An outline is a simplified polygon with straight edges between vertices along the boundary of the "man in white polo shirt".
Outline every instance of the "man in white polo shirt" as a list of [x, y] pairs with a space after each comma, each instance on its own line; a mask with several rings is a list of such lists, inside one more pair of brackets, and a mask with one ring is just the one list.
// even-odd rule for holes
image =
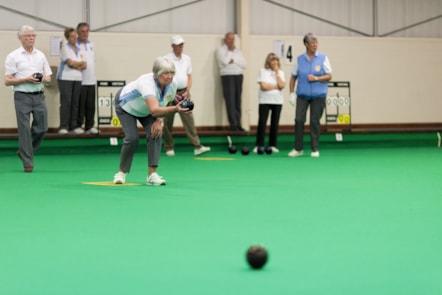
[[[190, 99], [190, 90], [192, 86], [192, 71], [191, 60], [189, 56], [183, 53], [184, 44], [184, 40], [181, 36], [173, 36], [171, 41], [172, 51], [166, 55], [168, 57], [174, 62], [176, 70], [175, 75], [175, 79], [177, 83], [177, 92], [174, 101], [170, 102], [169, 105], [175, 105], [185, 99]], [[190, 142], [194, 147], [194, 155], [197, 156], [210, 151], [210, 147], [208, 147], [201, 145], [200, 140], [195, 127], [193, 112], [180, 112], [179, 114], [186, 134]], [[164, 126], [163, 130], [164, 146], [167, 156], [175, 156], [174, 143], [172, 132], [175, 113], [169, 113], [164, 118]]]
[[18, 33], [18, 37], [21, 43], [20, 47], [12, 52], [6, 57], [5, 64], [5, 86], [12, 86], [14, 93], [14, 102], [17, 120], [19, 148], [17, 154], [23, 163], [24, 168], [24, 172], [32, 172], [34, 165], [34, 154], [40, 145], [48, 129], [46, 100], [44, 94], [44, 83], [50, 82], [52, 72], [44, 53], [34, 47], [36, 38], [36, 32], [31, 26], [25, 25], [20, 28]]

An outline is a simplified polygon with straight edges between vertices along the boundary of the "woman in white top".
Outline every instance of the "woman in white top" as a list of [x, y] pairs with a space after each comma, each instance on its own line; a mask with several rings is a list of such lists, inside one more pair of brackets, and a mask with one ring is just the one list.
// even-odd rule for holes
[[270, 130], [269, 139], [267, 147], [271, 149], [274, 152], [280, 152], [277, 148], [277, 140], [280, 115], [282, 109], [283, 99], [282, 90], [285, 85], [285, 80], [284, 73], [280, 68], [280, 61], [278, 56], [273, 53], [269, 53], [266, 58], [264, 66], [260, 71], [258, 78], [259, 90], [259, 94], [258, 98], [259, 104], [259, 112], [258, 123], [255, 152], [263, 153], [264, 149], [264, 145], [266, 129], [266, 125], [269, 114], [271, 111]]
[[64, 35], [67, 41], [61, 44], [61, 50], [60, 54], [61, 60], [60, 66], [57, 77], [60, 93], [60, 123], [59, 134], [67, 134], [69, 130], [71, 133], [78, 134], [84, 133], [83, 129], [81, 129], [78, 123], [78, 114], [82, 77], [82, 72], [87, 66], [86, 62], [82, 60], [82, 57], [79, 49], [77, 45], [77, 31], [73, 28], [65, 28]]

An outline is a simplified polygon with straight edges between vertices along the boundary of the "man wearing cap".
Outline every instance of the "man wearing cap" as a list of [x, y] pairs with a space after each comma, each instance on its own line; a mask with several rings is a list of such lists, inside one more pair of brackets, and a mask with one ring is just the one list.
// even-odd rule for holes
[[[174, 101], [170, 102], [169, 105], [175, 105], [185, 99], [190, 99], [190, 91], [192, 84], [192, 78], [191, 74], [192, 70], [190, 57], [183, 53], [184, 43], [184, 39], [180, 36], [177, 35], [172, 37], [171, 42], [172, 51], [166, 55], [168, 57], [174, 62], [176, 70], [175, 75], [175, 79], [177, 83], [177, 92]], [[200, 140], [195, 127], [194, 118], [192, 112], [180, 112], [179, 114], [186, 134], [190, 142], [194, 147], [194, 155], [197, 156], [210, 151], [210, 147], [208, 147], [201, 145]], [[163, 136], [164, 140], [164, 145], [167, 156], [175, 156], [174, 146], [174, 142], [172, 133], [175, 113], [169, 113], [164, 118]]]

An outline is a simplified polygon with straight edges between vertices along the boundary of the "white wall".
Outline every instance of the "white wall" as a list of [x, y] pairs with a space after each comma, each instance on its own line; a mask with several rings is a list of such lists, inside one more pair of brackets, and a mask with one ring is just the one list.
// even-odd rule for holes
[[[333, 70], [333, 80], [350, 81], [352, 97], [352, 124], [376, 123], [425, 123], [442, 122], [442, 96], [440, 89], [442, 79], [439, 70], [442, 66], [442, 39], [418, 39], [338, 37], [319, 37], [319, 50], [329, 55]], [[153, 59], [170, 51], [170, 34], [114, 33], [91, 33], [91, 39], [95, 40], [97, 51], [97, 72], [99, 80], [124, 80], [128, 82], [151, 70]], [[185, 52], [192, 57], [194, 85], [192, 89], [192, 95], [196, 103], [195, 118], [197, 126], [228, 126], [226, 117], [215, 55], [216, 48], [221, 44], [223, 35], [183, 35], [185, 42]], [[293, 44], [294, 56], [304, 52], [301, 36], [252, 36], [249, 41], [250, 52], [245, 52], [249, 65], [245, 77], [244, 87], [250, 95], [243, 98], [243, 126], [256, 125], [257, 119], [257, 97], [258, 89], [256, 80], [259, 69], [263, 66], [265, 57], [273, 48], [273, 41], [277, 39], [285, 41], [286, 45]], [[0, 98], [3, 102], [0, 112], [0, 128], [16, 128], [12, 91], [2, 83], [0, 87]], [[57, 128], [59, 123], [58, 107], [59, 103], [58, 88], [54, 85], [46, 90], [49, 115], [49, 128]], [[50, 56], [50, 36], [61, 36], [62, 32], [38, 32], [36, 47], [45, 52], [51, 65], [58, 66], [59, 56]], [[0, 56], [4, 59], [6, 55], [20, 45], [15, 31], [0, 31]], [[280, 125], [292, 125], [294, 117], [294, 110], [287, 102], [283, 109]], [[283, 61], [285, 74], [288, 82], [291, 66]], [[288, 98], [288, 83], [285, 90], [285, 97]], [[180, 121], [177, 117], [176, 126], [182, 126]]]
[[[442, 63], [442, 39], [422, 39], [335, 37], [319, 37], [319, 50], [327, 54], [332, 65], [334, 81], [350, 81], [352, 98], [352, 122], [357, 124], [378, 123], [423, 123], [442, 122], [442, 94], [438, 89], [442, 82], [442, 76], [438, 73]], [[256, 97], [257, 93], [256, 77], [259, 66], [262, 66], [266, 54], [272, 50], [272, 40], [277, 39], [271, 36], [251, 37], [250, 59], [257, 61], [251, 64], [249, 82], [252, 106], [257, 103]], [[282, 36], [277, 38], [293, 45], [295, 56], [303, 53], [305, 49], [302, 43], [303, 36]], [[293, 123], [293, 108], [286, 102], [281, 121], [283, 125]], [[251, 121], [253, 125], [257, 124], [257, 113], [256, 108], [251, 110]], [[290, 75], [291, 65], [283, 65], [286, 76]], [[288, 84], [285, 90], [288, 99]]]

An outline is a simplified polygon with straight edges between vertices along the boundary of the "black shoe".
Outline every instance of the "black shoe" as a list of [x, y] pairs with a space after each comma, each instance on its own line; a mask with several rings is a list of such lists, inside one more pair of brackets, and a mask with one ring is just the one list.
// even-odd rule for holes
[[231, 132], [232, 131], [240, 132], [244, 132], [247, 130], [243, 129], [240, 125], [239, 127], [230, 127]]

